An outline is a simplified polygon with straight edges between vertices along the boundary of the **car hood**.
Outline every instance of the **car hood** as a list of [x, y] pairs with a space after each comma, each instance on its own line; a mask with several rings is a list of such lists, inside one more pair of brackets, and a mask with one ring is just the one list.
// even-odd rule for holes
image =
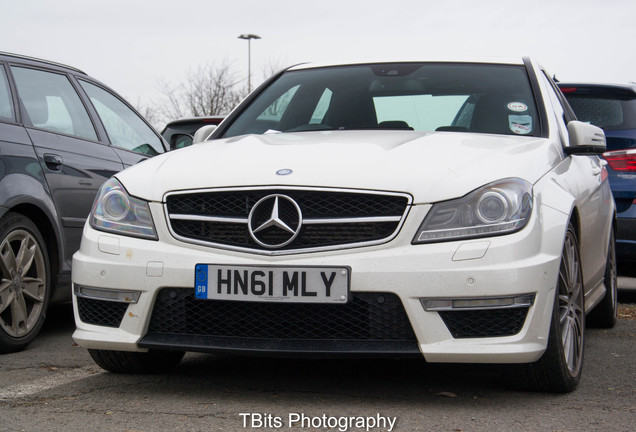
[[[404, 192], [412, 194], [415, 203], [429, 203], [459, 197], [487, 183], [504, 178], [517, 177], [534, 183], [561, 159], [560, 151], [548, 139], [528, 137], [447, 132], [377, 131], [334, 131], [249, 135], [209, 141], [152, 158], [121, 172], [117, 176], [131, 195], [151, 201], [162, 201], [167, 192], [180, 190], [267, 185], [346, 188]], [[280, 170], [291, 170], [290, 174], [280, 176]]]

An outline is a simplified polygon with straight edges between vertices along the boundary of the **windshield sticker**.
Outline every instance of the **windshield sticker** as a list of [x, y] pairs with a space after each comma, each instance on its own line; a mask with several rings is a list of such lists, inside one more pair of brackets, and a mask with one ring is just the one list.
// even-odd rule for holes
[[524, 135], [528, 134], [532, 132], [532, 115], [509, 115], [509, 128], [514, 134]]
[[521, 102], [510, 102], [507, 106], [507, 108], [511, 111], [518, 112], [522, 112], [527, 111], [528, 108], [527, 105]]

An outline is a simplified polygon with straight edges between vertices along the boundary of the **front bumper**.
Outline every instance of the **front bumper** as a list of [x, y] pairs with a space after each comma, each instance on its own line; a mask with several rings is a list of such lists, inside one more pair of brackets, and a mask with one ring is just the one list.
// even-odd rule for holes
[[[78, 345], [94, 349], [141, 351], [152, 348], [197, 351], [279, 354], [328, 355], [422, 355], [429, 362], [514, 363], [537, 361], [546, 347], [550, 320], [567, 216], [544, 205], [521, 232], [509, 235], [482, 239], [412, 246], [411, 241], [430, 206], [414, 206], [398, 236], [389, 243], [377, 246], [317, 253], [273, 257], [221, 250], [179, 242], [170, 235], [165, 225], [162, 208], [152, 203], [151, 207], [160, 241], [151, 241], [103, 233], [86, 226], [81, 248], [73, 258], [73, 290], [79, 292], [84, 288], [121, 292], [133, 291], [139, 294], [135, 301], [73, 297], [77, 329], [73, 336]], [[382, 324], [390, 329], [401, 325], [400, 335], [371, 343], [376, 336], [370, 335], [363, 344], [357, 337], [348, 338], [346, 329], [333, 338], [321, 338], [301, 332], [297, 338], [282, 338], [270, 333], [220, 337], [202, 334], [185, 336], [171, 333], [169, 329], [158, 333], [152, 321], [153, 311], [162, 303], [166, 314], [158, 321], [192, 320], [192, 308], [183, 306], [188, 300], [201, 310], [199, 322], [230, 308], [241, 308], [241, 303], [226, 304], [216, 311], [207, 310], [212, 301], [183, 299], [194, 294], [194, 266], [200, 263], [290, 266], [347, 266], [351, 268], [351, 291], [356, 300], [349, 305], [335, 305], [329, 314], [349, 317], [358, 300], [364, 302], [363, 310], [390, 297], [397, 299], [396, 307], [403, 308], [404, 317]], [[267, 316], [281, 316], [281, 306], [285, 313], [296, 314], [295, 322], [320, 324], [323, 310], [309, 312], [293, 305], [265, 304], [273, 308]], [[96, 325], [78, 307], [86, 302], [98, 302], [99, 311], [103, 306], [114, 320]], [[424, 307], [428, 301], [440, 299], [466, 305], [467, 309], [442, 311]], [[488, 329], [499, 328], [502, 317], [508, 317], [513, 310], [518, 315], [512, 329], [499, 334]], [[505, 303], [512, 298], [531, 298], [532, 302], [523, 309], [496, 305]], [[263, 322], [258, 314], [262, 308], [250, 302], [250, 311], [244, 314], [257, 322]], [[476, 322], [483, 328], [475, 334], [469, 334]], [[165, 305], [171, 298], [177, 303]], [[237, 315], [230, 314], [224, 323]], [[346, 320], [342, 327], [352, 326]], [[370, 321], [366, 314], [361, 320]]]

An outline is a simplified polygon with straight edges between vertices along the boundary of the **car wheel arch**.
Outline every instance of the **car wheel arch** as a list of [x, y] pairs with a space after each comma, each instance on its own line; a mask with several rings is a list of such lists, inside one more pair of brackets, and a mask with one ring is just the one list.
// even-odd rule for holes
[[[12, 211], [21, 213], [33, 221], [39, 228], [43, 228], [42, 233], [47, 243], [47, 247], [54, 248], [49, 250], [56, 253], [55, 262], [51, 262], [52, 267], [59, 270], [63, 268], [63, 258], [62, 254], [64, 241], [63, 233], [57, 222], [57, 211], [46, 185], [36, 178], [19, 174], [10, 174], [0, 180], [0, 203], [6, 211]], [[21, 191], [17, 195], [15, 191]]]
[[[572, 226], [575, 234], [578, 245], [580, 255], [581, 241], [581, 237], [582, 231], [578, 207], [574, 206], [570, 215], [569, 222]], [[584, 288], [584, 297], [587, 292], [587, 288], [585, 284], [585, 280], [583, 278], [582, 280]], [[585, 301], [583, 305], [584, 313], [588, 313], [585, 309]], [[564, 242], [565, 240], [565, 236], [567, 232], [567, 226], [564, 235]]]
[[49, 262], [51, 267], [52, 287], [52, 299], [58, 286], [55, 281], [56, 277], [62, 269], [63, 265], [60, 250], [63, 250], [62, 245], [62, 234], [51, 218], [49, 214], [39, 206], [32, 203], [22, 203], [10, 208], [9, 211], [21, 214], [31, 220], [40, 231], [46, 245], [49, 256]]
[[45, 243], [51, 259], [51, 274], [54, 275], [61, 270], [61, 258], [60, 254], [61, 240], [60, 232], [52, 221], [49, 215], [37, 205], [24, 203], [11, 208], [10, 211], [21, 214], [30, 219], [40, 231]]
[[[514, 364], [503, 368], [502, 372], [507, 383], [520, 390], [543, 391], [562, 393], [573, 391], [580, 380], [583, 363], [585, 336], [585, 304], [580, 265], [572, 267], [568, 265], [573, 259], [580, 264], [580, 260], [577, 234], [578, 226], [578, 210], [573, 210], [566, 225], [562, 241], [562, 252], [559, 261], [559, 273], [553, 290], [549, 290], [549, 299], [545, 307], [546, 316], [550, 316], [545, 337], [546, 347], [540, 358], [535, 362]], [[565, 267], [575, 269], [576, 278], [562, 278], [561, 273]], [[574, 335], [572, 345], [567, 345], [564, 335]], [[570, 291], [575, 285], [579, 285], [580, 289]], [[569, 330], [563, 330], [566, 324]], [[570, 351], [570, 346], [575, 347]]]
[[569, 219], [573, 226], [573, 227], [578, 240], [580, 237], [581, 230], [579, 212], [578, 208], [575, 205], [573, 208]]
[[49, 256], [44, 238], [39, 228], [29, 216], [16, 211], [10, 211], [5, 213], [0, 221], [0, 238], [2, 250], [3, 308], [3, 313], [0, 319], [0, 353], [10, 353], [22, 350], [32, 342], [42, 328], [50, 301], [53, 284]]

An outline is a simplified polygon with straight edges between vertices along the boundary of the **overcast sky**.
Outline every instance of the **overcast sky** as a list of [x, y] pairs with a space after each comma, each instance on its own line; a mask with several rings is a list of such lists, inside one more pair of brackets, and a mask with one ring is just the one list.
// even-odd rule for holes
[[361, 1], [331, 0], [309, 1], [293, 0], [104, 0], [3, 0], [0, 22], [0, 50], [48, 59], [77, 67], [113, 88], [135, 105], [150, 106], [159, 100], [158, 82], [179, 82], [187, 71], [201, 65], [227, 62], [241, 75], [247, 76], [247, 42], [236, 37], [244, 32], [260, 35], [262, 40], [252, 41], [252, 86], [263, 80], [265, 71], [301, 62], [355, 58], [408, 58], [425, 59], [431, 56], [533, 56], [561, 81], [636, 82], [636, 58], [634, 54], [636, 5], [635, 0], [367, 0]]

